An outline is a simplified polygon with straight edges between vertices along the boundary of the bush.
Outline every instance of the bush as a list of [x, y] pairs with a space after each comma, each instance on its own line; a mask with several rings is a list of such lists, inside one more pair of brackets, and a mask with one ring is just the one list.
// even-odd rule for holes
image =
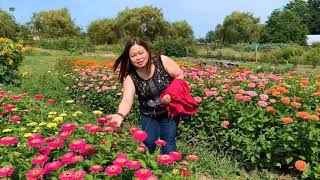
[[167, 56], [180, 57], [194, 56], [198, 53], [197, 52], [195, 48], [190, 41], [191, 40], [187, 40], [180, 38], [176, 39], [178, 40], [166, 39], [159, 39], [153, 42], [150, 46], [151, 50], [154, 52], [156, 52], [167, 55]]
[[47, 39], [35, 41], [34, 44], [35, 46], [47, 49], [66, 50], [72, 53], [76, 53], [91, 52], [95, 50], [95, 48], [93, 44], [91, 44], [89, 40], [76, 37], [62, 37], [64, 38], [54, 39]]
[[24, 48], [23, 48], [22, 44], [13, 42], [12, 40], [4, 38], [0, 38], [0, 84], [6, 84], [17, 85], [21, 84], [21, 77], [20, 77], [18, 69], [23, 59], [23, 52]]
[[314, 68], [315, 67], [320, 64], [320, 47], [315, 47], [313, 48], [312, 48], [308, 51], [307, 52], [305, 56], [307, 63], [311, 64]]

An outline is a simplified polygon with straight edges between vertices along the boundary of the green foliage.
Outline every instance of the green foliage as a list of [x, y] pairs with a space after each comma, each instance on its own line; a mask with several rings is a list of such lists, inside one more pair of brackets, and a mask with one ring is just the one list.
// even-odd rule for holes
[[95, 43], [96, 44], [111, 44], [117, 42], [117, 38], [116, 33], [117, 31], [115, 27], [116, 27], [116, 20], [112, 19], [100, 19], [102, 20], [98, 20], [91, 22], [88, 28], [88, 36], [90, 37], [91, 41]]
[[278, 10], [274, 10], [269, 18], [266, 23], [265, 30], [265, 36], [262, 41], [264, 42], [281, 43], [296, 43], [301, 45], [305, 45], [306, 43], [306, 36], [308, 32], [307, 27], [302, 23], [300, 19], [295, 13], [290, 10], [286, 10], [282, 11], [277, 9]]
[[189, 25], [187, 21], [183, 20], [184, 21], [180, 21], [174, 22], [170, 24], [169, 33], [169, 37], [173, 39], [180, 38], [191, 40], [195, 39], [194, 38], [193, 35], [193, 31], [191, 26]]
[[47, 49], [66, 50], [72, 53], [76, 53], [89, 52], [94, 51], [95, 48], [93, 44], [87, 39], [85, 39], [77, 37], [61, 37], [63, 38], [51, 39], [46, 39], [35, 41], [34, 40], [34, 44], [35, 46]]
[[195, 56], [197, 53], [195, 46], [192, 45], [191, 40], [183, 39], [184, 38], [173, 39], [159, 38], [151, 44], [150, 47], [153, 53], [154, 52], [155, 52], [167, 55], [169, 56], [180, 57]]
[[0, 37], [8, 38], [10, 39], [14, 39], [16, 36], [15, 32], [16, 34], [17, 25], [13, 16], [12, 16], [7, 12], [3, 10], [0, 9]]
[[20, 76], [18, 71], [19, 67], [20, 66], [23, 59], [23, 48], [22, 44], [13, 42], [12, 40], [4, 38], [0, 38], [0, 84], [6, 84], [19, 85], [21, 82]]
[[79, 35], [80, 29], [76, 27], [67, 9], [66, 8], [62, 8], [62, 9], [43, 11], [36, 13], [34, 13], [31, 19], [30, 25], [34, 34], [39, 36], [42, 38], [56, 38], [68, 36], [72, 36]]
[[259, 39], [261, 31], [262, 31], [262, 27], [259, 23], [259, 18], [255, 18], [252, 14], [246, 13], [236, 12], [232, 12], [232, 14], [225, 17], [224, 21], [220, 26], [220, 24], [216, 27], [215, 38], [220, 41], [224, 43], [231, 44], [240, 43], [244, 42], [249, 43], [257, 41]]
[[312, 48], [306, 52], [305, 59], [306, 57], [306, 62], [310, 64], [314, 67], [317, 67], [315, 66], [320, 65], [320, 47], [316, 47]]

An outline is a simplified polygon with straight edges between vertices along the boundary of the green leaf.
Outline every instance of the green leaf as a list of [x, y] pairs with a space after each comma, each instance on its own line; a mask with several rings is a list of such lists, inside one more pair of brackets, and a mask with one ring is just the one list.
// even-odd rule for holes
[[293, 158], [294, 157], [288, 157], [290, 158], [286, 158], [286, 163], [289, 164], [292, 162]]

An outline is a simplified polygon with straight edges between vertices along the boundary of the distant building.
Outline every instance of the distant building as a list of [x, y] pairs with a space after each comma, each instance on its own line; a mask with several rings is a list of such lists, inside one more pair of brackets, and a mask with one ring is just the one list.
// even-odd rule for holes
[[317, 43], [320, 43], [320, 35], [307, 35], [307, 44], [310, 45]]

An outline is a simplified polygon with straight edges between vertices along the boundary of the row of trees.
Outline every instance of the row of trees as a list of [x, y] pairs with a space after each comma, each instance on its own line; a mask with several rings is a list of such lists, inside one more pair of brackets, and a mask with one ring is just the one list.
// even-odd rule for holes
[[304, 45], [306, 42], [306, 38], [307, 34], [320, 34], [320, 0], [292, 0], [282, 9], [277, 9], [273, 11], [264, 25], [260, 23], [260, 19], [249, 13], [235, 12], [225, 18], [222, 24], [218, 24], [215, 29], [208, 32], [204, 40], [207, 42], [220, 42], [229, 44], [240, 43], [244, 42], [245, 43], [259, 42], [264, 43], [288, 43], [292, 42]]
[[[90, 23], [86, 33], [76, 26], [69, 13], [66, 8], [55, 10], [44, 11], [33, 14], [30, 21], [22, 26], [16, 23], [14, 17], [8, 12], [0, 10], [0, 35], [4, 37], [26, 39], [37, 36], [41, 39], [63, 37], [89, 37], [91, 41], [97, 44], [113, 44], [125, 40], [130, 37], [137, 36], [153, 41], [160, 39], [179, 39], [194, 40], [193, 30], [187, 21], [169, 22], [165, 20], [161, 9], [150, 6], [145, 6], [140, 8], [126, 9], [118, 13], [117, 17], [96, 20]], [[202, 41], [209, 42], [219, 42], [227, 44], [260, 42], [265, 43], [288, 43], [292, 42], [304, 45], [306, 42], [306, 34], [320, 34], [320, 0], [293, 0], [286, 5], [283, 9], [277, 9], [273, 11], [264, 25], [260, 23], [260, 19], [249, 13], [241, 12], [233, 12], [225, 18], [222, 24], [217, 25], [215, 29], [208, 32], [206, 36]]]

